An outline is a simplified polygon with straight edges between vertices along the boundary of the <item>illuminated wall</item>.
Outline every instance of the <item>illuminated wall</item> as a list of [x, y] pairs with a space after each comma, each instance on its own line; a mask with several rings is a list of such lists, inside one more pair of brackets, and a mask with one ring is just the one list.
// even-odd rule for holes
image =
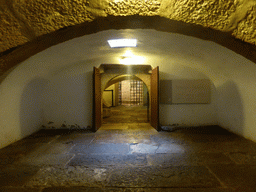
[[255, 89], [256, 83], [256, 67], [254, 63], [235, 53], [215, 43], [187, 36], [153, 30], [107, 30], [102, 32], [73, 39], [64, 43], [53, 46], [29, 58], [14, 69], [1, 84], [0, 95], [0, 111], [1, 115], [0, 128], [1, 148], [40, 129], [41, 125], [58, 128], [64, 124], [68, 127], [75, 126], [82, 128], [92, 125], [92, 75], [93, 67], [105, 63], [115, 64], [126, 51], [125, 49], [110, 49], [107, 44], [107, 39], [116, 35], [130, 34], [138, 39], [140, 44], [132, 50], [134, 54], [145, 58], [145, 63], [154, 67], [159, 66], [160, 72], [160, 79], [170, 80], [177, 79], [209, 79], [211, 83], [212, 100], [210, 104], [203, 105], [199, 104], [191, 105], [160, 105], [160, 121], [161, 125], [178, 124], [191, 126], [216, 124], [256, 141], [256, 132], [255, 128], [256, 120], [254, 113], [256, 109], [255, 102], [256, 93]]

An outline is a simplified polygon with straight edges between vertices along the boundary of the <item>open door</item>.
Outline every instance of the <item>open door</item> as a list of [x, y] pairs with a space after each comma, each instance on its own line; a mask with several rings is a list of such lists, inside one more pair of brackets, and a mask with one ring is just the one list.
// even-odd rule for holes
[[97, 131], [101, 126], [101, 107], [102, 109], [101, 100], [101, 78], [100, 69], [94, 67], [93, 76], [93, 131]]
[[159, 67], [157, 67], [152, 70], [151, 79], [151, 96], [150, 101], [151, 111], [150, 109], [151, 115], [151, 120], [150, 122], [152, 127], [153, 127], [157, 130], [159, 130], [160, 126], [159, 128]]

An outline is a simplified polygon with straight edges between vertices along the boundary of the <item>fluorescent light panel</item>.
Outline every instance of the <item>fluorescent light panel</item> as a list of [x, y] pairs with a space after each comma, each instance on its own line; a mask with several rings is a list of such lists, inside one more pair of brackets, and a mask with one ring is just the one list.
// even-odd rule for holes
[[111, 48], [126, 47], [136, 47], [137, 45], [137, 39], [110, 39], [112, 40], [108, 40], [108, 42]]

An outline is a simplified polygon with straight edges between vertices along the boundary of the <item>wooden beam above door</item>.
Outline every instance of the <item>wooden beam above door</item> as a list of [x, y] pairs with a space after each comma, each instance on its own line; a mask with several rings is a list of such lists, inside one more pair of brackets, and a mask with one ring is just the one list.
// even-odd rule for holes
[[101, 64], [99, 68], [100, 69], [102, 73], [117, 73], [132, 74], [136, 74], [140, 73], [147, 74], [151, 73], [152, 69], [151, 65], [131, 65], [113, 64]]

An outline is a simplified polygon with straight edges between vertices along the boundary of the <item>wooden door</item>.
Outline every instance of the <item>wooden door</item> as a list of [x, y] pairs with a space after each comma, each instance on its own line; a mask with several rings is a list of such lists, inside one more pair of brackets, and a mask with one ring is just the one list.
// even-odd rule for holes
[[93, 131], [97, 131], [101, 126], [101, 112], [102, 108], [101, 99], [101, 78], [100, 69], [94, 67], [93, 76]]
[[151, 92], [150, 105], [151, 111], [150, 109], [151, 116], [150, 120], [151, 126], [155, 128], [157, 130], [159, 130], [160, 126], [159, 128], [159, 67], [157, 67], [152, 70], [151, 79]]

